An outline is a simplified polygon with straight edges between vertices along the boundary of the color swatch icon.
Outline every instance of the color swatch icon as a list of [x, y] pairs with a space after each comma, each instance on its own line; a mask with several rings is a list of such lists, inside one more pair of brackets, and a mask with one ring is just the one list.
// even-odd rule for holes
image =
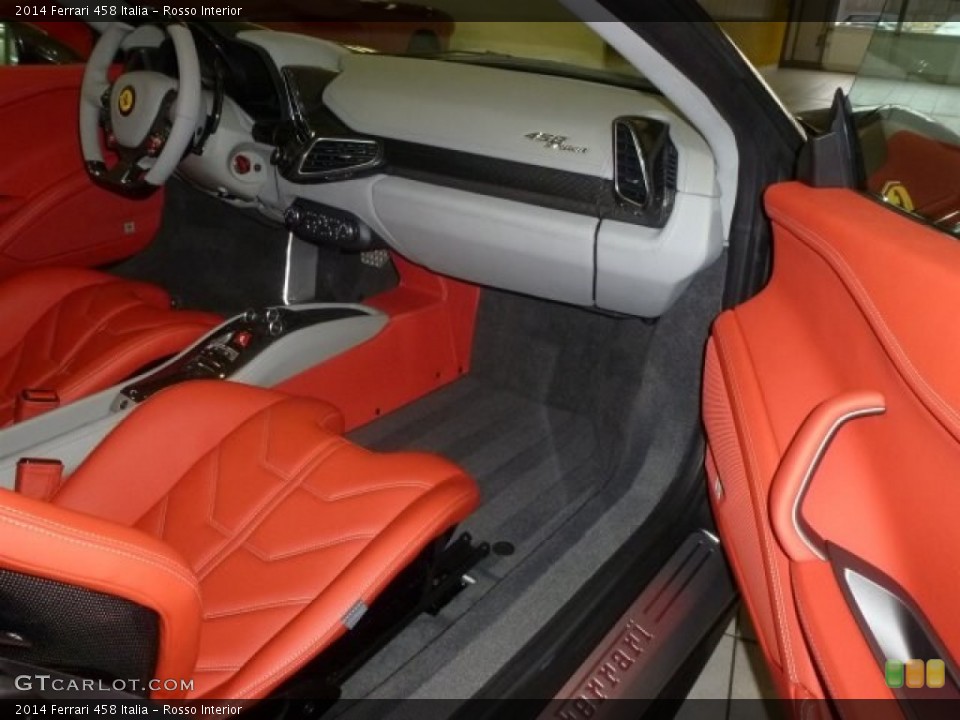
[[894, 689], [901, 688], [904, 684], [905, 670], [903, 661], [893, 660], [887, 660], [885, 666], [885, 680], [888, 687]]
[[916, 659], [911, 659], [906, 661], [905, 665], [906, 685], [909, 688], [916, 689], [924, 687], [925, 683], [925, 665], [924, 661]]
[[917, 689], [926, 687], [935, 689], [945, 687], [945, 663], [940, 659], [932, 659], [925, 662], [919, 659], [910, 659], [906, 661], [894, 660], [886, 660], [884, 671], [886, 685], [893, 690], [904, 687]]
[[926, 681], [927, 687], [936, 689], [944, 687], [945, 683], [945, 662], [939, 659], [932, 659], [927, 661], [926, 666]]

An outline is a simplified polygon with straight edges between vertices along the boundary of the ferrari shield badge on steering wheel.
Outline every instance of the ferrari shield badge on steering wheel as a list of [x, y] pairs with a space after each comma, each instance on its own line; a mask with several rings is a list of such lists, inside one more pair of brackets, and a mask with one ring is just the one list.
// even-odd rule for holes
[[121, 90], [118, 97], [118, 108], [121, 115], [128, 116], [132, 111], [135, 105], [136, 97], [133, 87], [128, 85]]

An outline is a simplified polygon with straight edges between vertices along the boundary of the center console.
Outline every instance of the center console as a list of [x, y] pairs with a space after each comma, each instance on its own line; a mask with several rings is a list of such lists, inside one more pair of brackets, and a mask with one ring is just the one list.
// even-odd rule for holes
[[[250, 310], [230, 320], [204, 339], [158, 370], [125, 386], [120, 392], [118, 408], [123, 409], [125, 402], [139, 403], [164, 388], [183, 381], [197, 379], [229, 379], [250, 384], [265, 385], [273, 384], [285, 378], [278, 377], [294, 357], [281, 357], [277, 347], [304, 330], [346, 319], [371, 317], [369, 309], [358, 306], [273, 307], [260, 311]], [[302, 339], [320, 340], [319, 336], [307, 334]], [[289, 352], [294, 353], [299, 349], [291, 347]]]
[[21, 457], [56, 458], [63, 462], [65, 472], [70, 473], [116, 425], [141, 402], [163, 389], [182, 382], [199, 379], [218, 380], [268, 387], [277, 385], [376, 336], [387, 325], [387, 315], [367, 306], [350, 304], [310, 304], [274, 307], [248, 311], [229, 320], [166, 363], [124, 383], [0, 432], [0, 487], [13, 487], [17, 462]]

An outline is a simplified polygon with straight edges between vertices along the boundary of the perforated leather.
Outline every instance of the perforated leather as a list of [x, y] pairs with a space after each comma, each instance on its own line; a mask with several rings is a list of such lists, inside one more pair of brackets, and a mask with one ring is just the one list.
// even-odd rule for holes
[[220, 318], [212, 314], [171, 310], [169, 296], [162, 289], [147, 284], [121, 280], [107, 274], [81, 269], [54, 268], [25, 273], [0, 284], [0, 317], [5, 318], [0, 342], [0, 427], [13, 423], [16, 398], [23, 389], [40, 388], [56, 391], [62, 405], [120, 382], [145, 366], [176, 353], [219, 324]]

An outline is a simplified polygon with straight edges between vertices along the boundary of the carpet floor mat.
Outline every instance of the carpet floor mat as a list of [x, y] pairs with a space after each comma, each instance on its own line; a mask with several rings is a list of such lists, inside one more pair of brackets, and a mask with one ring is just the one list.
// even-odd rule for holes
[[461, 527], [479, 540], [511, 544], [513, 555], [493, 556], [482, 565], [495, 578], [531, 551], [602, 486], [603, 480], [593, 425], [586, 416], [551, 407], [474, 377], [468, 377], [350, 435], [352, 440], [363, 446], [380, 451], [424, 451], [436, 453], [458, 464], [478, 482], [483, 504]]

